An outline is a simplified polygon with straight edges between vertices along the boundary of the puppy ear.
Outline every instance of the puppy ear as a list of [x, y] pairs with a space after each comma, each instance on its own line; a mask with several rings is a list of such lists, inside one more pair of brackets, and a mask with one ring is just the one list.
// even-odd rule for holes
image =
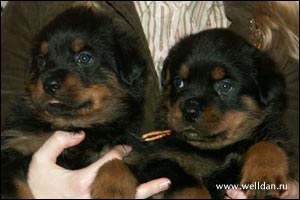
[[[169, 51], [168, 55], [164, 61], [163, 68], [161, 74], [161, 87], [163, 88], [168, 84], [169, 84], [171, 77], [171, 67], [174, 67], [180, 64], [182, 59], [180, 56], [181, 55], [185, 55], [186, 51], [186, 49], [182, 50], [179, 47], [181, 43], [181, 42], [178, 43], [174, 45]], [[178, 52], [181, 51], [183, 52]]]
[[268, 105], [272, 102], [278, 101], [280, 99], [284, 96], [285, 84], [284, 78], [282, 74], [277, 71], [276, 72], [276, 67], [274, 62], [270, 59], [268, 57], [264, 57], [260, 66], [258, 70], [258, 75], [259, 93], [260, 99], [263, 104], [267, 106]]
[[135, 81], [139, 80], [139, 79], [146, 70], [146, 59], [145, 59], [143, 54], [139, 48], [138, 47], [137, 39], [132, 37], [132, 36], [125, 33], [124, 35], [117, 34], [115, 49], [116, 47], [116, 51], [117, 70], [120, 76], [120, 77], [124, 83], [131, 86]]
[[25, 77], [24, 78], [26, 84], [32, 77], [31, 77], [32, 75], [35, 71], [36, 70], [34, 66], [35, 63], [34, 56], [38, 54], [35, 52], [39, 51], [35, 48], [31, 48], [30, 51], [27, 52], [27, 64], [25, 73]]
[[161, 87], [163, 88], [169, 83], [170, 79], [170, 64], [171, 66], [170, 59], [171, 61], [170, 55], [165, 59], [161, 73]]

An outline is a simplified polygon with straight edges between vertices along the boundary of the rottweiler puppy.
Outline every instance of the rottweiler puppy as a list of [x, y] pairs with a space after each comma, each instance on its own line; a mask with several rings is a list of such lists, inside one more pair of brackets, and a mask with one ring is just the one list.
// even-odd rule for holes
[[[276, 71], [275, 64], [266, 54], [258, 50], [242, 38], [226, 29], [212, 29], [188, 36], [177, 43], [170, 51], [168, 56], [165, 60], [161, 76], [162, 92], [162, 101], [159, 107], [158, 128], [171, 130], [171, 135], [150, 143], [147, 152], [147, 158], [140, 163], [136, 162], [134, 169], [140, 172], [135, 173], [140, 181], [145, 181], [164, 176], [170, 178], [172, 183], [171, 189], [160, 196], [170, 198], [223, 198], [226, 190], [224, 186], [217, 186], [223, 184], [249, 184], [247, 188], [242, 188], [250, 198], [260, 198], [277, 197], [284, 190], [289, 176], [288, 153], [288, 132], [281, 119], [281, 113], [285, 106], [284, 93], [285, 84], [282, 75]], [[257, 184], [265, 185], [264, 189]]]
[[[87, 134], [85, 140], [78, 146], [65, 150], [58, 160], [58, 164], [67, 169], [77, 169], [87, 166], [97, 160], [106, 148], [118, 144], [133, 144], [134, 138], [130, 135], [140, 131], [144, 117], [144, 106], [145, 94], [144, 87], [147, 74], [146, 67], [146, 61], [138, 46], [137, 38], [133, 34], [126, 31], [115, 18], [92, 7], [82, 6], [75, 6], [60, 14], [45, 27], [41, 31], [34, 40], [26, 77], [26, 89], [25, 94], [18, 98], [14, 103], [1, 133], [1, 198], [33, 198], [26, 181], [28, 168], [33, 153], [57, 130], [70, 131], [74, 132], [83, 131]], [[103, 177], [97, 177], [92, 186], [92, 197], [97, 198], [113, 197], [118, 198], [124, 196], [133, 198], [135, 194], [136, 182], [135, 177], [124, 179], [123, 193], [105, 194], [103, 182], [113, 182], [114, 176], [125, 175], [130, 170], [120, 161], [114, 160], [106, 169], [111, 172], [110, 180], [103, 180]]]

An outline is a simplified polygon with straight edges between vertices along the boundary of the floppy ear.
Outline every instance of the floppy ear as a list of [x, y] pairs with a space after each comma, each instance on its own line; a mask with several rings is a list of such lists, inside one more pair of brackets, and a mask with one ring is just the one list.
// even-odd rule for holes
[[261, 58], [263, 59], [258, 70], [258, 75], [259, 93], [260, 99], [263, 104], [267, 106], [268, 105], [272, 102], [274, 102], [280, 99], [284, 96], [285, 84], [284, 78], [282, 74], [277, 71], [276, 72], [276, 67], [274, 62], [270, 59], [266, 57]]
[[[178, 64], [181, 63], [181, 57], [178, 55], [184, 55], [184, 53], [179, 53], [180, 49], [178, 49], [179, 45], [179, 43], [176, 44], [170, 49], [168, 55], [164, 61], [163, 66], [163, 68], [161, 74], [161, 87], [163, 88], [168, 84], [169, 84], [171, 77], [170, 71], [171, 67], [173, 67]], [[184, 52], [186, 52], [185, 48], [183, 51]]]
[[167, 61], [167, 59], [164, 63], [161, 74], [161, 79], [160, 83], [161, 81], [161, 86], [162, 88], [168, 84], [170, 77], [169, 67], [169, 63], [165, 62]]
[[172, 48], [170, 52], [169, 54], [164, 61], [163, 67], [161, 73], [161, 81], [160, 79], [161, 87], [163, 88], [168, 84], [169, 84], [171, 76], [170, 73], [170, 68], [172, 64], [173, 58], [173, 53], [172, 49], [173, 50]]
[[35, 62], [34, 55], [37, 55], [38, 50], [35, 48], [31, 48], [27, 53], [27, 64], [25, 73], [25, 77], [24, 78], [26, 84], [28, 80], [32, 78], [32, 74], [36, 71], [36, 68], [34, 67], [36, 60]]
[[144, 55], [138, 47], [137, 39], [132, 37], [132, 36], [125, 33], [123, 34], [117, 34], [115, 39], [116, 39], [115, 49], [116, 55], [117, 66], [117, 70], [120, 76], [120, 77], [124, 83], [130, 86], [141, 77], [146, 70], [146, 60]]

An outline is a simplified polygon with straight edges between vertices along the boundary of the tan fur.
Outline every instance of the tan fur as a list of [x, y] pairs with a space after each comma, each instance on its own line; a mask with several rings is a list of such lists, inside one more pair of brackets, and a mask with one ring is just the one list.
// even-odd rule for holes
[[[181, 125], [182, 121], [181, 118], [182, 120], [182, 113], [179, 107], [179, 103], [177, 101], [176, 104], [170, 107], [169, 108], [167, 115], [168, 123], [172, 128], [172, 126], [176, 127]], [[171, 105], [171, 103], [170, 103], [167, 105]], [[179, 123], [177, 122], [181, 122]]]
[[[76, 118], [67, 118], [56, 116], [54, 116], [50, 113], [46, 111], [38, 111], [40, 116], [53, 124], [53, 128], [57, 129], [72, 125], [72, 126], [83, 127], [89, 127], [96, 123], [103, 123], [107, 122], [112, 121], [117, 118], [124, 113], [127, 109], [123, 100], [127, 95], [126, 91], [121, 87], [118, 81], [114, 75], [108, 75], [109, 79], [111, 79], [111, 85], [108, 89], [108, 86], [99, 84], [97, 85], [91, 85], [88, 87], [84, 87], [75, 75], [71, 73], [67, 74], [61, 87], [58, 92], [66, 96], [64, 101], [67, 103], [77, 102], [78, 103], [83, 104], [87, 102], [91, 102], [91, 106], [82, 108], [77, 110], [76, 113], [77, 113]], [[32, 95], [32, 101], [37, 105], [43, 105], [48, 103], [53, 100], [58, 101], [46, 94], [43, 88], [42, 80], [38, 79], [37, 84], [29, 84], [28, 90]]]
[[[262, 184], [265, 182], [269, 184], [276, 184], [277, 187], [279, 187], [279, 184], [287, 184], [288, 168], [288, 159], [286, 155], [282, 149], [276, 145], [269, 142], [263, 141], [258, 143], [257, 143], [250, 148], [247, 152], [245, 156], [244, 163], [242, 171], [242, 175], [241, 184], [254, 184], [256, 181]], [[261, 198], [265, 196], [265, 192], [268, 192], [268, 195], [277, 196], [278, 198], [282, 191], [278, 190], [271, 190], [267, 191], [263, 190], [247, 190], [246, 194], [249, 198], [254, 197]]]
[[216, 67], [212, 72], [212, 74], [211, 74], [213, 79], [215, 80], [219, 80], [223, 78], [225, 75], [225, 73], [224, 68], [220, 67]]
[[225, 132], [225, 134], [221, 134], [213, 140], [207, 141], [189, 141], [192, 145], [196, 146], [200, 146], [202, 148], [220, 148], [233, 143], [237, 141], [245, 138], [249, 136], [252, 132], [254, 127], [261, 123], [264, 118], [266, 114], [263, 110], [262, 111], [255, 100], [248, 96], [242, 96], [241, 99], [247, 110], [248, 111], [229, 111], [223, 114], [215, 107], [211, 105], [207, 105], [203, 110], [201, 116], [201, 120], [192, 126], [186, 125], [182, 120], [182, 114], [178, 101], [172, 107], [169, 103], [166, 109], [168, 109], [167, 114], [168, 123], [170, 127], [176, 130], [185, 130], [190, 129], [196, 132], [206, 132], [212, 135], [216, 135], [222, 132]]
[[52, 134], [53, 133], [34, 134], [27, 132], [11, 130], [7, 130], [2, 132], [2, 136], [11, 137], [10, 142], [6, 142], [5, 144], [1, 146], [1, 150], [9, 149], [13, 149], [18, 151], [25, 155], [30, 155], [34, 152], [38, 150], [47, 140]]
[[184, 65], [181, 67], [180, 74], [183, 79], [187, 79], [189, 74], [189, 68], [185, 65]]
[[73, 73], [68, 73], [65, 78], [62, 86], [62, 90], [69, 91], [76, 91], [74, 90], [78, 89], [82, 87], [82, 85], [79, 79], [77, 78], [76, 77]]
[[91, 186], [91, 194], [92, 198], [100, 199], [117, 198], [129, 198], [133, 199], [135, 196], [137, 184], [137, 181], [129, 169], [122, 160], [115, 159], [103, 165], [98, 172], [97, 176], [96, 176], [95, 180]]
[[44, 42], [41, 43], [41, 52], [45, 55], [49, 54], [49, 48], [48, 43], [44, 41]]
[[299, 1], [253, 1], [252, 13], [253, 17], [259, 28], [262, 32], [264, 36], [264, 39], [262, 43], [262, 49], [267, 50], [279, 47], [282, 52], [286, 53], [294, 59], [299, 60]]
[[214, 123], [218, 121], [220, 119], [221, 115], [220, 111], [214, 106], [213, 105], [210, 105], [206, 106], [203, 110], [202, 115], [203, 119], [205, 122], [205, 124], [209, 124]]
[[27, 182], [23, 180], [17, 179], [15, 179], [14, 182], [16, 186], [17, 190], [17, 195], [19, 199], [33, 199], [34, 197], [29, 187]]
[[71, 47], [73, 51], [73, 52], [77, 53], [81, 51], [85, 46], [85, 43], [83, 39], [79, 38], [75, 39], [71, 44]]
[[30, 94], [32, 95], [31, 98], [34, 104], [39, 104], [37, 103], [42, 102], [46, 100], [46, 99], [43, 88], [43, 84], [41, 79], [39, 79], [36, 84], [30, 84], [30, 87], [28, 87], [29, 91]]
[[252, 97], [246, 96], [242, 96], [241, 99], [243, 103], [247, 108], [249, 111], [254, 112], [262, 113], [262, 112], [256, 100], [255, 101]]

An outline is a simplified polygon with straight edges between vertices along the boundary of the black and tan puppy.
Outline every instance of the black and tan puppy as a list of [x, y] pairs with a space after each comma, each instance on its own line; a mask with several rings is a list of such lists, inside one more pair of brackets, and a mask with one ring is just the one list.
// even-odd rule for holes
[[166, 176], [170, 178], [172, 183], [171, 189], [165, 193], [163, 197], [180, 198], [223, 198], [226, 188], [218, 189], [216, 184], [267, 184], [274, 184], [276, 188], [262, 190], [261, 188], [248, 185], [248, 189], [244, 189], [249, 197], [265, 198], [278, 196], [286, 188], [286, 184], [288, 177], [288, 167], [287, 147], [288, 133], [281, 120], [281, 112], [284, 107], [284, 81], [281, 75], [275, 71], [275, 65], [268, 57], [237, 35], [225, 29], [213, 29], [189, 36], [183, 39], [172, 48], [164, 64], [162, 75], [163, 98], [161, 107], [160, 128], [171, 129], [172, 135], [151, 143], [147, 158], [143, 164], [137, 164], [135, 168], [139, 168], [141, 173], [137, 174], [140, 180], [146, 181], [156, 177]]
[[[86, 133], [86, 139], [79, 145], [64, 151], [63, 156], [58, 158], [58, 164], [69, 169], [78, 169], [86, 166], [98, 159], [104, 147], [119, 144], [132, 144], [131, 133], [139, 132], [144, 118], [144, 88], [146, 73], [146, 62], [139, 50], [135, 37], [123, 30], [109, 15], [99, 12], [94, 8], [76, 6], [60, 14], [41, 31], [34, 42], [26, 80], [26, 94], [19, 98], [13, 106], [1, 135], [1, 198], [31, 198], [31, 192], [26, 183], [28, 166], [32, 155], [56, 130], [72, 131], [76, 132], [81, 130]], [[113, 161], [111, 165], [105, 168], [113, 174], [107, 181], [98, 176], [92, 187], [92, 197], [97, 198], [116, 197], [134, 197], [135, 187], [136, 182], [134, 178], [124, 179], [123, 193], [104, 194], [105, 190], [103, 182], [113, 182], [115, 176], [126, 175], [128, 169], [124, 167], [121, 161]], [[97, 179], [102, 179], [99, 183]]]

